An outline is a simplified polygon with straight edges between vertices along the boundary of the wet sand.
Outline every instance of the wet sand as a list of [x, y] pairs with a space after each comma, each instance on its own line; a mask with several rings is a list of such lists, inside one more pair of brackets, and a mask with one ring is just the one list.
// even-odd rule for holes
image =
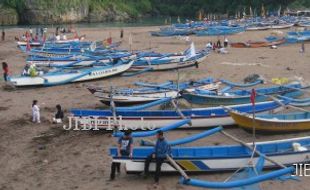
[[[45, 88], [36, 88], [10, 91], [2, 88], [0, 92], [0, 126], [1, 130], [0, 137], [0, 190], [30, 190], [53, 189], [57, 190], [82, 189], [104, 190], [109, 189], [152, 189], [153, 179], [144, 179], [140, 176], [134, 175], [126, 175], [123, 170], [121, 175], [112, 182], [108, 181], [109, 177], [111, 159], [108, 155], [108, 147], [116, 144], [106, 131], [97, 132], [91, 131], [65, 131], [59, 126], [52, 125], [50, 121], [56, 104], [60, 104], [67, 111], [73, 108], [103, 108], [102, 104], [88, 92], [84, 85], [125, 86], [131, 86], [134, 81], [159, 82], [177, 79], [177, 72], [173, 71], [165, 72], [147, 73], [129, 78], [117, 76], [105, 79], [88, 82]], [[262, 48], [252, 49], [238, 49], [228, 48], [229, 53], [225, 55], [213, 53], [197, 68], [188, 68], [180, 71], [181, 80], [197, 79], [207, 77], [224, 78], [235, 82], [239, 82], [248, 75], [255, 73], [260, 74], [268, 81], [275, 77], [288, 77], [291, 81], [300, 78], [307, 85], [310, 81], [310, 50], [310, 44], [306, 44], [306, 54], [299, 53], [300, 44], [281, 46], [277, 49]], [[151, 37], [147, 31], [159, 29], [156, 27], [136, 27], [134, 28], [124, 28], [125, 34], [121, 48], [129, 48], [128, 40], [129, 32], [133, 33], [133, 50], [152, 50], [162, 52], [182, 52], [189, 46], [186, 42], [175, 37]], [[18, 28], [6, 30], [6, 42], [0, 42], [0, 61], [7, 61], [12, 74], [20, 74], [24, 66], [26, 56], [16, 46], [13, 36], [20, 36], [24, 30]], [[269, 181], [261, 184], [263, 190], [281, 189], [286, 190], [308, 190], [310, 185], [310, 180], [304, 176], [300, 182], [290, 181], [283, 183], [279, 181]], [[78, 33], [86, 35], [88, 40], [95, 40], [107, 38], [111, 32], [114, 41], [119, 40], [119, 28], [81, 28]], [[266, 36], [270, 35], [271, 31], [262, 31], [258, 32], [247, 32], [227, 37], [230, 42], [263, 40]], [[179, 175], [169, 175], [161, 178], [159, 189], [198, 189], [196, 188], [177, 185]], [[188, 145], [208, 145], [229, 144], [234, 143], [219, 133], [210, 137]], [[30, 120], [32, 99], [38, 99], [41, 110], [42, 124], [33, 124]], [[310, 132], [269, 136], [257, 135], [258, 141], [308, 136]], [[252, 135], [235, 127], [227, 129], [228, 132], [248, 142], [252, 142]], [[220, 174], [189, 175], [201, 179], [222, 181], [232, 173], [222, 173]], [[200, 130], [171, 131], [166, 135], [169, 140], [200, 132]], [[190, 37], [195, 43], [197, 49], [203, 48], [208, 41], [216, 42], [217, 37]], [[0, 86], [4, 86], [3, 79]]]

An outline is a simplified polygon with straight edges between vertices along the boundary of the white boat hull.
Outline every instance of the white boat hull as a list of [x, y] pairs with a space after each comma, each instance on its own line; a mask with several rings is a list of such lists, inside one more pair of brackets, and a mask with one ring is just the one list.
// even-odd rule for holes
[[[167, 91], [163, 92], [159, 92], [140, 94], [123, 94], [125, 95], [118, 94], [114, 94], [113, 96], [113, 100], [114, 102], [123, 103], [128, 103], [137, 102], [135, 103], [142, 102], [148, 102], [157, 100], [168, 97], [175, 98], [178, 96], [178, 92], [176, 91]], [[98, 91], [94, 93], [95, 98], [96, 97], [99, 98], [100, 101], [106, 102], [110, 102], [110, 94], [108, 93], [100, 92]]]
[[69, 72], [57, 74], [52, 75], [52, 74], [33, 77], [28, 76], [14, 77], [9, 79], [12, 84], [18, 87], [19, 86], [35, 86], [59, 84], [63, 83], [76, 82], [91, 80], [98, 79], [118, 74], [123, 72], [129, 69], [133, 62], [132, 60], [131, 62], [127, 64], [123, 64], [113, 67], [97, 67], [100, 69], [93, 69], [85, 74], [83, 73], [84, 71]]
[[159, 71], [175, 69], [189, 67], [196, 65], [198, 66], [198, 64], [206, 59], [207, 55], [206, 55], [196, 60], [184, 61], [180, 62], [180, 59], [173, 60], [169, 63], [165, 64], [152, 64], [148, 65], [134, 66], [129, 70], [132, 71], [138, 70], [138, 71], [143, 69], [150, 68], [154, 71]]
[[[102, 129], [112, 129], [117, 126], [119, 130], [127, 129], [148, 130], [162, 127], [174, 123], [178, 122], [183, 119], [180, 117], [144, 117], [124, 117], [120, 116], [116, 117], [116, 121], [115, 122], [113, 116], [109, 117], [100, 117], [96, 118], [82, 117], [84, 118], [75, 117], [74, 120], [77, 121], [79, 126], [83, 128], [84, 127]], [[227, 126], [234, 125], [235, 122], [229, 115], [220, 117], [214, 115], [211, 117], [199, 117], [191, 116], [191, 126], [187, 125], [182, 126], [181, 128], [203, 128], [219, 126]], [[267, 113], [270, 111], [260, 112], [261, 113]], [[282, 108], [277, 108], [280, 109]]]
[[[181, 166], [187, 172], [204, 172], [225, 171], [236, 170], [242, 168], [248, 164], [250, 157], [244, 157], [240, 158], [229, 158], [203, 159], [198, 159], [200, 163], [199, 165], [193, 163], [197, 162], [197, 159], [175, 159], [176, 163]], [[295, 154], [270, 155], [268, 157], [274, 160], [279, 163], [289, 166], [293, 166], [293, 164], [309, 162], [310, 155], [310, 151], [306, 151], [302, 153], [297, 151]], [[138, 173], [144, 171], [144, 159], [139, 160], [125, 159], [113, 159], [113, 162], [124, 163], [127, 173]], [[167, 162], [162, 163], [161, 172], [176, 172], [178, 171]], [[269, 161], [265, 160], [264, 168], [271, 168], [278, 167]], [[156, 164], [152, 162], [149, 167], [149, 171], [154, 172]], [[259, 157], [254, 157], [252, 160], [254, 165], [258, 163]]]

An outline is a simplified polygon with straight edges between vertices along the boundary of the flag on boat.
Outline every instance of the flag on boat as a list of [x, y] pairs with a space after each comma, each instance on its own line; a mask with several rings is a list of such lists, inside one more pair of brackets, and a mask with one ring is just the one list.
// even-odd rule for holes
[[202, 19], [202, 11], [201, 10], [199, 11], [198, 20], [201, 21]]
[[261, 12], [261, 16], [264, 17], [265, 17], [266, 13], [264, 5], [262, 4]]
[[195, 56], [196, 54], [194, 43], [192, 42], [190, 46], [190, 48], [188, 48], [188, 49], [184, 51], [184, 53], [186, 57], [185, 58], [186, 60], [190, 59], [190, 58]]
[[249, 10], [250, 8], [250, 17], [253, 17], [253, 12], [251, 6], [250, 6]]
[[91, 43], [90, 48], [90, 49], [92, 52], [95, 51], [96, 47], [96, 42], [95, 41]]
[[278, 16], [282, 15], [281, 14], [281, 7], [282, 9], [281, 4], [278, 10]]
[[129, 45], [132, 45], [133, 42], [132, 37], [132, 33], [130, 33], [129, 38]]
[[253, 106], [255, 106], [255, 103], [256, 93], [255, 89], [252, 89], [251, 93], [250, 100]]

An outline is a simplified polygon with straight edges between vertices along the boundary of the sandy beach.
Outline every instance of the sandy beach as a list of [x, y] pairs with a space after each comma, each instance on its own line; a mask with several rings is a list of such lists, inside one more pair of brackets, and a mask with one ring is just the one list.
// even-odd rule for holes
[[[11, 90], [4, 89], [4, 80], [1, 76], [0, 108], [0, 190], [41, 190], [46, 189], [61, 190], [80, 189], [91, 190], [126, 189], [130, 190], [143, 189], [153, 189], [153, 178], [145, 179], [137, 175], [126, 175], [123, 168], [121, 175], [117, 176], [115, 181], [109, 181], [111, 159], [108, 155], [109, 146], [116, 145], [116, 140], [104, 131], [64, 131], [61, 126], [52, 125], [51, 120], [56, 104], [61, 104], [67, 113], [72, 108], [80, 108], [99, 109], [105, 107], [99, 101], [88, 92], [84, 85], [119, 86], [130, 87], [135, 81], [154, 82], [163, 82], [167, 80], [177, 80], [177, 71], [143, 73], [135, 77], [127, 77], [115, 76], [110, 78], [87, 82], [44, 88], [38, 88]], [[300, 78], [304, 84], [310, 84], [310, 43], [304, 45], [306, 50], [304, 54], [299, 53], [300, 44], [294, 44], [281, 46], [277, 49], [263, 48], [228, 48], [229, 53], [224, 55], [212, 53], [197, 69], [193, 67], [180, 70], [180, 80], [199, 79], [205, 77], [223, 78], [235, 82], [240, 82], [247, 76], [254, 73], [262, 75], [271, 86], [271, 78], [285, 77], [292, 81]], [[159, 29], [155, 27], [130, 27], [124, 28], [124, 37], [121, 48], [129, 49], [128, 38], [130, 32], [133, 36], [132, 50], [151, 50], [159, 52], [182, 52], [190, 45], [176, 37], [151, 37], [149, 31]], [[19, 75], [24, 67], [26, 55], [18, 49], [13, 37], [20, 36], [26, 29], [16, 28], [6, 29], [6, 42], [0, 42], [0, 61], [6, 61], [9, 65], [10, 72], [14, 75]], [[261, 184], [262, 189], [267, 190], [281, 189], [286, 190], [308, 190], [310, 185], [309, 177], [304, 177], [299, 181], [268, 181]], [[111, 34], [114, 41], [119, 41], [120, 28], [79, 28], [79, 34], [86, 34], [86, 40], [92, 40], [105, 39]], [[259, 41], [270, 35], [272, 30], [254, 32], [247, 32], [227, 37], [231, 42]], [[192, 187], [184, 186], [177, 184], [179, 175], [164, 175], [160, 180], [160, 185], [157, 189], [165, 190], [178, 189], [199, 189]], [[219, 145], [235, 143], [220, 134], [217, 134], [207, 138], [188, 145]], [[31, 115], [31, 104], [34, 99], [38, 99], [41, 110], [42, 124], [33, 124], [30, 119]], [[279, 135], [257, 135], [257, 141], [261, 141], [297, 137], [309, 136], [310, 132]], [[231, 173], [190, 175], [204, 180], [224, 181]], [[248, 142], [252, 142], [252, 135], [236, 127], [230, 127], [226, 131]], [[196, 49], [202, 48], [210, 41], [216, 42], [217, 37], [200, 37], [190, 36], [191, 40], [195, 43]], [[166, 135], [168, 139], [174, 139], [192, 134], [199, 133], [201, 130], [179, 130], [170, 132]]]

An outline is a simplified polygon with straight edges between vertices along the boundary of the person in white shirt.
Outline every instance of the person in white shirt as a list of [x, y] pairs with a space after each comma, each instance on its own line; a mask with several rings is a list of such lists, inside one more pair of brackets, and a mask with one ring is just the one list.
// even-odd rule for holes
[[42, 122], [40, 120], [40, 109], [38, 105], [38, 101], [37, 100], [33, 100], [32, 109], [32, 120], [34, 123], [38, 123]]
[[226, 36], [224, 39], [224, 47], [226, 48], [228, 45], [228, 38]]

